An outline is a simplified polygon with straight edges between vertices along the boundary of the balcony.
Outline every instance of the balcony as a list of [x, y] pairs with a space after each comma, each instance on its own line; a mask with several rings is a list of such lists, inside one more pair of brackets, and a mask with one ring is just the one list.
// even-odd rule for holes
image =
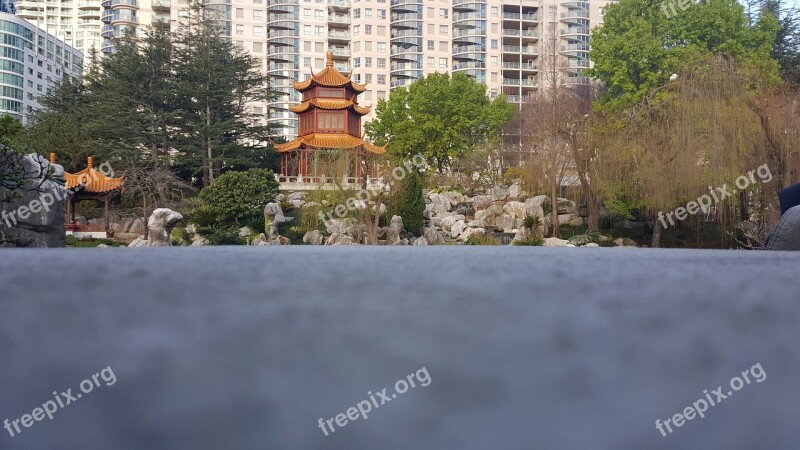
[[469, 45], [467, 46], [453, 46], [453, 56], [456, 57], [459, 55], [473, 53], [486, 53], [486, 46], [482, 45]]
[[539, 21], [537, 14], [529, 13], [523, 13], [525, 14], [517, 13], [511, 13], [507, 12], [503, 14], [503, 18], [506, 20], [524, 21], [537, 22]]
[[331, 30], [328, 34], [328, 39], [331, 41], [350, 41], [351, 34], [347, 31], [343, 31]]
[[171, 7], [171, 2], [168, 0], [152, 0], [151, 6], [154, 11], [169, 11]]
[[77, 5], [79, 9], [95, 9], [99, 8], [100, 4], [99, 6], [97, 2], [94, 2], [82, 0], [83, 1], [79, 1]]
[[334, 66], [339, 72], [346, 73], [351, 71], [352, 69], [350, 65], [345, 63], [335, 63]]
[[343, 58], [348, 59], [351, 55], [351, 51], [349, 47], [332, 47], [330, 50], [332, 51], [334, 59], [339, 59]]
[[453, 14], [453, 21], [455, 22], [467, 20], [486, 20], [486, 11], [478, 12], [459, 13]]
[[506, 53], [516, 54], [531, 55], [538, 55], [538, 49], [534, 46], [503, 46], [503, 52]]
[[299, 30], [278, 30], [274, 31], [270, 31], [268, 34], [268, 39], [273, 39], [277, 38], [286, 37], [294, 38], [299, 37]]
[[350, 0], [328, 0], [328, 6], [335, 10], [346, 10], [350, 8], [351, 4]]
[[453, 31], [453, 39], [459, 39], [467, 37], [482, 37], [486, 36], [486, 28], [481, 28], [474, 27], [470, 28], [462, 29], [457, 29]]
[[457, 63], [453, 64], [452, 71], [458, 71], [472, 69], [485, 69], [486, 65], [485, 61], [474, 61], [472, 62], [465, 62]]
[[352, 22], [349, 15], [330, 15], [329, 14], [328, 19], [329, 24], [348, 25]]
[[511, 86], [532, 87], [538, 87], [538, 84], [532, 79], [517, 79], [503, 78], [503, 86]]
[[391, 23], [406, 21], [422, 21], [422, 13], [393, 13], [390, 17]]
[[567, 12], [561, 13], [560, 17], [561, 19], [578, 18], [582, 18], [589, 19], [590, 15], [589, 11], [585, 10], [571, 10]]
[[270, 7], [281, 5], [298, 5], [300, 4], [300, 0], [268, 0], [267, 2], [267, 6]]
[[588, 36], [590, 33], [589, 27], [570, 27], [566, 30], [562, 29], [560, 32], [560, 36], [575, 35], [584, 35]]
[[531, 38], [538, 39], [539, 35], [537, 31], [531, 30], [523, 30], [507, 29], [503, 29], [502, 36], [510, 37], [514, 37]]
[[537, 65], [530, 63], [508, 62], [503, 62], [503, 70], [512, 70], [533, 71], [538, 71]]
[[561, 46], [561, 52], [587, 52], [591, 49], [589, 44], [580, 43], [582, 44], [567, 44]]
[[135, 8], [138, 7], [138, 1], [136, 0], [112, 0], [112, 8], [115, 7], [122, 6], [127, 7], [131, 7]]

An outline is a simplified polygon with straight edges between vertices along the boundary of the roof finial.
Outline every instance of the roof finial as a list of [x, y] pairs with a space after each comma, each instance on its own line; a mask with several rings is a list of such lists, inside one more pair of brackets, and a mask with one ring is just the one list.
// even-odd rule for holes
[[49, 159], [51, 164], [55, 164], [56, 162], [56, 154], [55, 152], [51, 152], [49, 156]]
[[92, 156], [88, 156], [87, 161], [87, 167], [90, 169], [94, 168], [93, 167], [93, 158]]
[[332, 50], [328, 50], [327, 54], [326, 55], [327, 58], [326, 63], [326, 67], [333, 67], [334, 63], [333, 60], [333, 56], [334, 54]]

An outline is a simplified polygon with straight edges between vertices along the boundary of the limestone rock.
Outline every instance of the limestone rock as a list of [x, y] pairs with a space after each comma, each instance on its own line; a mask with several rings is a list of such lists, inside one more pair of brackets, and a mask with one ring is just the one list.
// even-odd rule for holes
[[248, 237], [255, 233], [248, 227], [246, 226], [239, 229], [239, 237]]
[[145, 222], [144, 218], [136, 218], [131, 224], [131, 225], [126, 232], [131, 233], [143, 235], [145, 231]]
[[304, 243], [312, 245], [322, 245], [324, 242], [324, 236], [317, 230], [313, 230], [305, 233], [303, 240]]
[[499, 201], [507, 199], [509, 195], [509, 190], [507, 186], [503, 185], [497, 185], [490, 190], [490, 194], [493, 201]]
[[286, 222], [286, 218], [279, 203], [273, 202], [266, 205], [264, 209], [265, 225], [269, 224], [267, 231], [272, 239], [278, 236], [278, 232], [277, 232], [279, 224]]
[[402, 217], [395, 215], [391, 217], [391, 222], [386, 231], [386, 245], [395, 245], [399, 244], [402, 239], [401, 234], [403, 231], [403, 224]]
[[341, 233], [332, 233], [325, 242], [325, 245], [351, 245], [355, 243], [354, 238], [345, 234]]
[[456, 238], [462, 234], [467, 227], [465, 222], [463, 220], [459, 220], [452, 225], [450, 232], [450, 234], [452, 238]]
[[435, 227], [429, 227], [424, 229], [423, 236], [429, 245], [441, 245], [445, 243], [444, 238], [440, 235]]
[[170, 236], [172, 231], [175, 226], [184, 217], [179, 213], [167, 208], [159, 208], [153, 211], [148, 221], [148, 246], [152, 247], [171, 246], [171, 241]]
[[7, 155], [8, 161], [0, 161], [1, 164], [25, 174], [30, 186], [35, 186], [39, 189], [22, 191], [21, 196], [8, 203], [0, 204], [3, 213], [7, 213], [0, 221], [0, 245], [20, 247], [65, 247], [66, 190], [58, 183], [46, 179], [51, 168], [55, 177], [63, 177], [63, 166], [51, 164], [42, 156], [34, 153], [24, 156], [11, 153]]
[[545, 238], [544, 241], [544, 246], [549, 247], [564, 247], [571, 246], [575, 247], [571, 243], [570, 245], [568, 240], [561, 239], [553, 237], [549, 237], [551, 238]]
[[413, 246], [427, 246], [429, 245], [425, 237], [417, 237], [413, 242]]

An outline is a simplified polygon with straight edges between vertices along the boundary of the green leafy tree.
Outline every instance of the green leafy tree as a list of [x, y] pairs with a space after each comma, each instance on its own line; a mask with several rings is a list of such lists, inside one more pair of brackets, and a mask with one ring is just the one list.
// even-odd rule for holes
[[395, 156], [409, 158], [421, 152], [431, 165], [437, 168], [440, 173], [456, 159], [469, 155], [475, 146], [496, 138], [503, 126], [512, 115], [512, 109], [503, 96], [490, 100], [486, 95], [486, 86], [462, 74], [456, 74], [451, 77], [447, 74], [434, 73], [413, 83], [408, 89], [397, 89], [386, 99], [379, 101], [376, 111], [377, 117], [365, 126], [366, 133], [379, 145], [388, 145], [388, 151]]
[[270, 96], [267, 77], [262, 73], [260, 61], [225, 37], [216, 10], [198, 1], [189, 4], [189, 12], [175, 38], [178, 50], [174, 58], [174, 64], [180, 115], [178, 126], [180, 130], [178, 147], [184, 158], [203, 169], [200, 174], [204, 186], [210, 186], [223, 170], [244, 165], [252, 167], [255, 154], [262, 156], [272, 129], [259, 124], [260, 117], [248, 107], [248, 103], [268, 100]]
[[15, 118], [9, 115], [2, 115], [0, 118], [0, 144], [8, 146], [14, 146], [23, 129], [21, 122]]
[[773, 14], [761, 14], [754, 24], [750, 24], [742, 6], [734, 0], [709, 0], [698, 3], [691, 3], [687, 9], [664, 10], [663, 0], [623, 0], [605, 7], [604, 25], [593, 32], [591, 40], [591, 57], [595, 67], [588, 73], [603, 81], [607, 89], [600, 99], [600, 105], [607, 111], [618, 111], [642, 101], [666, 84], [672, 74], [680, 73], [683, 68], [707, 59], [711, 54], [724, 54], [732, 56], [738, 63], [763, 73], [765, 82], [779, 82], [778, 64], [771, 58], [772, 47], [779, 25]]
[[223, 174], [210, 186], [203, 189], [200, 193], [200, 199], [215, 214], [217, 222], [235, 222], [237, 225], [263, 217], [263, 209], [268, 203], [273, 202], [278, 193], [279, 185], [271, 171], [263, 169], [250, 169], [242, 172], [231, 171]]
[[400, 183], [400, 185], [395, 187], [396, 192], [392, 197], [391, 202], [393, 212], [389, 215], [398, 215], [403, 218], [404, 227], [408, 230], [415, 233], [420, 233], [424, 225], [424, 219], [425, 203], [423, 195], [423, 182], [421, 174], [416, 170], [410, 170]]

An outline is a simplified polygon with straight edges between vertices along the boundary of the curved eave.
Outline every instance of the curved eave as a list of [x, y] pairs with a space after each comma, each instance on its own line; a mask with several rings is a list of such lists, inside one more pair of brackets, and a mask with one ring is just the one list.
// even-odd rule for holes
[[361, 107], [351, 100], [339, 99], [334, 99], [314, 98], [301, 103], [297, 105], [291, 105], [289, 108], [290, 111], [296, 113], [301, 113], [309, 110], [312, 106], [324, 110], [341, 110], [350, 109], [363, 116], [369, 114], [372, 108], [368, 107]]
[[64, 171], [65, 189], [73, 189], [80, 187], [83, 192], [96, 193], [105, 193], [121, 189], [124, 185], [125, 177], [114, 178], [108, 177], [99, 172], [93, 168], [88, 168], [74, 174]]
[[284, 144], [276, 144], [276, 150], [280, 153], [284, 153], [304, 148], [313, 149], [326, 149], [351, 150], [362, 149], [373, 154], [382, 154], [386, 151], [385, 147], [379, 147], [364, 141], [365, 140], [346, 134], [336, 134], [315, 133], [308, 135], [299, 137], [291, 141]]

